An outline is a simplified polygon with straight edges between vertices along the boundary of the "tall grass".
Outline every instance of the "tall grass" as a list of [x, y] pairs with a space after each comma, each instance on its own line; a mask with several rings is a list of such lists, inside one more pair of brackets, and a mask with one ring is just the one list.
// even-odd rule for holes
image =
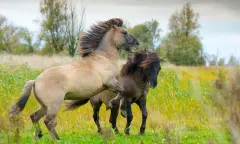
[[236, 144], [240, 144], [240, 68], [237, 68], [232, 71], [230, 71], [227, 73], [223, 71], [219, 71], [218, 76], [218, 77], [215, 82], [215, 88], [214, 92], [211, 96], [213, 102], [215, 107], [218, 109], [218, 112], [223, 120], [224, 123], [230, 133], [231, 133], [232, 137], [232, 143]]
[[[74, 60], [80, 59], [82, 58], [76, 57], [64, 56], [56, 55], [50, 56], [32, 55], [18, 55], [4, 54], [0, 54], [0, 64], [6, 64], [14, 66], [21, 65], [25, 65], [33, 69], [39, 70], [40, 69], [44, 70], [53, 66], [61, 65], [70, 63]], [[120, 60], [119, 63], [121, 65], [125, 63], [125, 60]]]

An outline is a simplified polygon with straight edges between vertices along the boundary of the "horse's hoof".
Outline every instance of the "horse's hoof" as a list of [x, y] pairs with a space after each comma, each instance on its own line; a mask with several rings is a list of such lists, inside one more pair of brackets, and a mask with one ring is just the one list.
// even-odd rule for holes
[[40, 133], [37, 135], [40, 140], [43, 136], [43, 135], [44, 134]]
[[145, 134], [141, 132], [140, 132], [139, 131], [138, 136], [141, 136]]
[[126, 135], [130, 135], [130, 128], [126, 128], [124, 131], [124, 132]]
[[125, 119], [127, 116], [127, 112], [122, 110], [121, 113], [121, 114]]
[[116, 128], [115, 129], [114, 128], [115, 134], [119, 134], [119, 130]]
[[97, 133], [102, 134], [102, 130], [101, 129], [97, 131], [99, 132]]
[[42, 131], [38, 131], [40, 132], [34, 133], [34, 137], [37, 139], [41, 139], [43, 136]]

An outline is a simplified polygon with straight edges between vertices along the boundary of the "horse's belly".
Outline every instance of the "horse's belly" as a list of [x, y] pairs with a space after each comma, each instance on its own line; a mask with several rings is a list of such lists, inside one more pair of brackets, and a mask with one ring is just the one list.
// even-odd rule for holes
[[84, 89], [84, 86], [80, 88], [75, 90], [76, 91], [69, 92], [65, 95], [65, 99], [68, 100], [80, 100], [87, 99], [91, 98], [91, 97], [96, 95], [101, 92], [106, 88], [104, 87], [101, 85], [102, 86], [90, 87], [85, 87]]

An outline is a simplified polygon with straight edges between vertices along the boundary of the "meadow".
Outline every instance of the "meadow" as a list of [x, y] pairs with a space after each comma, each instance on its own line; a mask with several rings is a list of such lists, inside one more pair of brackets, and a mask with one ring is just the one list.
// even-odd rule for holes
[[226, 144], [231, 143], [231, 136], [221, 116], [210, 97], [214, 91], [214, 83], [218, 76], [219, 69], [226, 73], [227, 69], [216, 67], [189, 67], [175, 66], [163, 63], [161, 72], [159, 74], [157, 88], [151, 89], [147, 97], [147, 101], [148, 115], [146, 132], [144, 136], [138, 136], [138, 132], [141, 122], [141, 113], [136, 104], [133, 104], [133, 120], [132, 122], [130, 136], [126, 136], [123, 132], [126, 121], [121, 115], [118, 116], [117, 125], [121, 134], [115, 135], [112, 130], [109, 121], [110, 111], [106, 111], [106, 107], [103, 105], [100, 112], [100, 121], [104, 131], [103, 135], [98, 134], [95, 124], [92, 118], [93, 111], [89, 102], [75, 111], [64, 111], [64, 104], [58, 115], [57, 120], [58, 124], [56, 129], [61, 139], [60, 141], [53, 141], [50, 136], [42, 120], [40, 121], [43, 132], [43, 137], [40, 141], [33, 138], [33, 128], [29, 115], [36, 111], [38, 107], [36, 100], [32, 94], [24, 110], [17, 121], [21, 126], [16, 130], [8, 121], [8, 112], [9, 108], [16, 100], [20, 95], [24, 85], [27, 80], [33, 79], [45, 69], [52, 66], [72, 62], [71, 58], [58, 56], [54, 57], [24, 56], [0, 55], [0, 144], [5, 143], [21, 143], [25, 144], [30, 143], [62, 143], [66, 144], [71, 143], [103, 143], [126, 144], [138, 143], [145, 144], [171, 144], [175, 143], [188, 144]]

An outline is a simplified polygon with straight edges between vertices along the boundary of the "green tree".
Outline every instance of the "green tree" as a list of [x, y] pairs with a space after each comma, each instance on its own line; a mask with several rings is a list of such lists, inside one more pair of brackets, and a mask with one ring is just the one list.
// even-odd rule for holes
[[160, 40], [160, 33], [161, 29], [159, 27], [159, 23], [155, 20], [150, 20], [152, 21], [148, 21], [142, 24], [140, 24], [128, 29], [129, 33], [133, 35], [139, 41], [140, 45], [140, 49], [148, 48], [151, 49], [158, 47], [158, 45], [156, 45]]
[[67, 15], [66, 17], [67, 9], [66, 1], [60, 0], [41, 0], [40, 3], [40, 11], [42, 15], [43, 18], [41, 22], [41, 39], [42, 37], [45, 42], [45, 46], [43, 47], [48, 47], [48, 49], [52, 49], [57, 53], [61, 52], [64, 48], [66, 45], [66, 31], [67, 33], [66, 25]]
[[3, 32], [2, 47], [1, 49], [6, 52], [9, 53], [13, 53], [13, 50], [17, 48], [18, 48], [20, 43], [19, 42], [20, 39], [19, 34], [19, 28], [14, 26], [15, 25], [9, 24], [5, 26], [4, 25]]
[[220, 58], [218, 61], [218, 66], [224, 66], [225, 64], [225, 59], [224, 58]]
[[83, 8], [81, 15], [81, 19], [82, 20], [78, 21], [76, 13], [76, 7], [77, 6], [73, 5], [72, 1], [70, 1], [69, 6], [69, 13], [67, 14], [66, 25], [66, 31], [67, 29], [66, 35], [66, 39], [67, 39], [66, 43], [66, 47], [70, 56], [74, 56], [77, 50], [79, 37], [79, 33], [80, 33], [82, 29], [83, 21], [85, 10], [85, 8]]
[[198, 30], [199, 26], [200, 26], [198, 22], [199, 14], [194, 12], [189, 3], [188, 3], [183, 6], [183, 7], [180, 12], [176, 11], [171, 17], [169, 21], [169, 27], [170, 31], [163, 40], [162, 46], [164, 50], [164, 53], [168, 60], [173, 63], [177, 65], [204, 65], [205, 63], [205, 59], [203, 53], [202, 44], [198, 35]]
[[[158, 21], [154, 20], [150, 20], [152, 21], [147, 21], [141, 24], [139, 24], [133, 27], [130, 27], [128, 23], [123, 26], [126, 28], [127, 28], [128, 32], [132, 35], [139, 41], [140, 45], [138, 49], [142, 49], [142, 50], [146, 48], [153, 50], [159, 46], [160, 38], [160, 34], [161, 28], [160, 30]], [[129, 54], [124, 51], [121, 51], [120, 57], [125, 58], [126, 58]]]
[[3, 45], [4, 35], [4, 30], [7, 22], [7, 18], [4, 16], [0, 15], [0, 51], [1, 51], [5, 50], [3, 48], [4, 43]]
[[227, 64], [229, 66], [239, 66], [240, 65], [240, 61], [233, 55], [231, 55]]
[[32, 32], [30, 31], [26, 28], [20, 28], [19, 34], [21, 38], [21, 42], [23, 46], [26, 49], [27, 53], [32, 53], [36, 51], [36, 49], [38, 49], [40, 45], [41, 40], [38, 39], [34, 41], [33, 37], [34, 37]]
[[0, 16], [0, 51], [4, 51], [4, 52], [17, 54], [26, 53], [32, 53], [37, 46], [38, 48], [38, 44], [37, 42], [33, 42], [33, 34], [27, 28], [19, 27], [16, 26], [11, 23], [8, 22], [7, 18], [1, 15]]
[[219, 57], [218, 56], [218, 52], [215, 56], [215, 54], [211, 55], [208, 56], [208, 61], [210, 66], [217, 66]]

